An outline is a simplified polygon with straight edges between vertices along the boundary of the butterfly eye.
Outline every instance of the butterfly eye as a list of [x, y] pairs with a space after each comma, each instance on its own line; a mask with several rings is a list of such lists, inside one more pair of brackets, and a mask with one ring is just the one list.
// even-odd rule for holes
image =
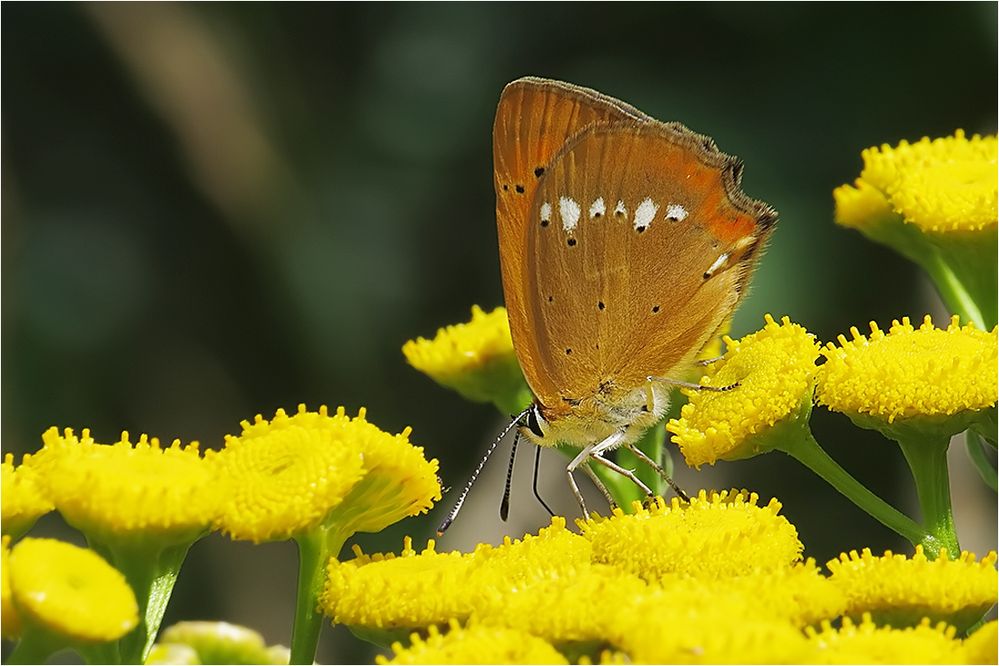
[[527, 421], [528, 427], [533, 434], [540, 438], [544, 438], [544, 432], [541, 427], [541, 423], [545, 420], [540, 414], [536, 405], [534, 405], [528, 414]]

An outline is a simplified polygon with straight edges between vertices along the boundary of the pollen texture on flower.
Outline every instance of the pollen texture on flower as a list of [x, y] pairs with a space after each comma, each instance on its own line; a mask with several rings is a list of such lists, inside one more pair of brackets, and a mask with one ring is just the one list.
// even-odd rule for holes
[[925, 617], [934, 623], [943, 621], [963, 631], [978, 621], [997, 600], [996, 551], [991, 552], [979, 562], [972, 553], [962, 552], [957, 560], [949, 560], [945, 550], [936, 560], [929, 560], [924, 554], [921, 546], [917, 546], [915, 553], [911, 558], [888, 551], [882, 557], [874, 556], [869, 549], [842, 554], [826, 565], [832, 573], [831, 580], [846, 596], [848, 601], [846, 612], [857, 620], [867, 611], [878, 624], [890, 624], [896, 627], [917, 625]]
[[835, 191], [837, 221], [845, 226], [862, 227], [881, 216], [881, 211], [886, 208], [897, 214], [906, 222], [926, 232], [943, 233], [958, 231], [978, 231], [997, 226], [997, 141], [995, 136], [973, 136], [969, 138], [959, 129], [954, 136], [935, 139], [924, 138], [916, 143], [902, 142], [896, 147], [885, 145], [869, 148], [862, 153], [864, 168], [854, 186], [845, 185]]
[[254, 423], [243, 422], [240, 436], [227, 436], [225, 448], [216, 454], [210, 453], [208, 458], [216, 465], [223, 501], [218, 527], [232, 538], [257, 542], [290, 538], [318, 525], [332, 509], [341, 503], [363, 474], [363, 438], [370, 436], [370, 424], [347, 417], [342, 410], [331, 418], [323, 407], [317, 414], [300, 409], [299, 413], [290, 417], [281, 409], [270, 423], [258, 415]]
[[[438, 474], [439, 462], [435, 459], [426, 460], [423, 449], [409, 441], [411, 430], [408, 426], [399, 434], [389, 435], [365, 420], [365, 410], [361, 409], [357, 417], [352, 422], [352, 429], [361, 445], [363, 457], [363, 476], [351, 489], [347, 497], [329, 516], [349, 532], [377, 532], [400, 520], [427, 512], [441, 497], [442, 490]], [[342, 409], [337, 413], [337, 418], [344, 418]]]
[[943, 623], [933, 625], [928, 619], [914, 627], [896, 628], [875, 624], [868, 615], [857, 625], [848, 617], [843, 619], [841, 628], [835, 630], [828, 621], [822, 623], [821, 631], [817, 631], [810, 627], [805, 629], [812, 647], [807, 663], [838, 664], [946, 664], [963, 663], [964, 652], [960, 641], [954, 639], [955, 629]]
[[669, 506], [660, 497], [652, 506], [627, 515], [617, 508], [611, 518], [592, 518], [580, 524], [584, 535], [591, 543], [594, 562], [611, 565], [651, 580], [667, 574], [681, 574], [709, 578], [741, 575], [760, 570], [774, 570], [788, 567], [800, 559], [802, 548], [795, 527], [779, 514], [781, 504], [774, 499], [764, 506], [758, 506], [758, 496], [742, 491], [728, 491], [708, 494], [702, 490], [688, 505], [675, 498]]
[[803, 663], [808, 649], [807, 641], [801, 631], [788, 621], [756, 613], [752, 604], [744, 598], [725, 595], [719, 598], [701, 597], [693, 607], [683, 599], [673, 599], [668, 592], [643, 600], [619, 615], [611, 630], [621, 650], [630, 657], [630, 663], [666, 664], [671, 663], [738, 664], [779, 663]]
[[21, 465], [15, 467], [12, 454], [6, 454], [0, 466], [0, 524], [4, 533], [17, 537], [27, 531], [39, 517], [55, 508], [37, 478], [37, 471], [31, 466], [31, 455], [25, 455]]
[[132, 630], [138, 623], [138, 608], [134, 594], [122, 574], [92, 551], [52, 539], [25, 538], [13, 547], [8, 562], [12, 598], [23, 623], [30, 623], [67, 638], [72, 642], [93, 643], [115, 640]]
[[162, 447], [158, 439], [142, 435], [137, 442], [131, 442], [127, 433], [123, 433], [120, 441], [111, 445], [96, 444], [86, 429], [79, 438], [68, 428], [61, 435], [55, 427], [43, 433], [43, 446], [31, 464], [38, 472], [37, 477], [57, 509], [70, 524], [87, 534], [103, 540], [154, 537], [165, 543], [191, 541], [208, 529], [218, 512], [219, 499], [213, 467], [201, 456], [196, 442], [183, 447], [177, 440], [168, 447]]
[[955, 315], [946, 329], [936, 329], [928, 314], [919, 328], [914, 328], [907, 317], [893, 323], [887, 334], [871, 322], [871, 334], [865, 337], [855, 328], [851, 328], [852, 340], [840, 334], [837, 346], [830, 343], [821, 351], [827, 362], [820, 369], [816, 395], [818, 401], [835, 411], [872, 416], [890, 423], [900, 418], [952, 416], [959, 413], [980, 410], [997, 402], [997, 331], [983, 332], [971, 324], [961, 325]]
[[796, 415], [803, 405], [809, 405], [816, 372], [817, 345], [805, 329], [784, 317], [779, 324], [767, 315], [764, 328], [737, 341], [725, 337], [728, 350], [723, 359], [711, 365], [701, 384], [715, 387], [734, 387], [726, 391], [685, 391], [690, 401], [681, 409], [681, 418], [669, 420], [667, 426], [688, 464], [696, 467], [722, 459], [744, 458], [769, 449], [760, 438], [777, 424]]
[[[507, 538], [501, 546], [480, 545], [471, 553], [436, 553], [433, 540], [422, 552], [416, 553], [409, 538], [401, 555], [365, 555], [355, 548], [356, 558], [342, 563], [331, 557], [328, 567], [327, 583], [319, 605], [334, 623], [383, 629], [408, 629], [443, 623], [453, 618], [464, 620], [500, 591], [527, 584], [534, 581], [558, 576], [589, 563], [590, 549], [586, 540], [566, 529], [564, 519], [556, 518], [550, 527], [516, 541]], [[384, 603], [384, 599], [393, 599], [393, 604]]]
[[408, 648], [397, 642], [392, 647], [394, 655], [391, 659], [379, 656], [376, 663], [381, 664], [567, 664], [566, 658], [551, 645], [542, 639], [523, 631], [507, 628], [475, 624], [464, 628], [457, 622], [451, 622], [447, 633], [441, 633], [436, 626], [431, 626], [426, 637], [413, 633]]

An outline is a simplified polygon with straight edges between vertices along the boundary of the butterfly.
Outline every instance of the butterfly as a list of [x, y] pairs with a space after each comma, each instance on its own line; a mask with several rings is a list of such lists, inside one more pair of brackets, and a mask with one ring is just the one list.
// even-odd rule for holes
[[567, 478], [585, 516], [586, 507], [573, 473], [580, 469], [601, 485], [587, 463], [605, 465], [643, 485], [635, 476], [606, 457], [607, 452], [624, 446], [665, 476], [661, 467], [635, 446], [635, 442], [666, 414], [670, 392], [694, 366], [699, 351], [720, 332], [745, 293], [753, 268], [778, 219], [774, 208], [741, 192], [742, 162], [719, 151], [711, 138], [694, 133], [678, 122], [661, 122], [623, 102], [593, 90], [558, 81], [527, 77], [509, 83], [501, 93], [493, 129], [494, 179], [502, 283], [515, 351], [535, 401], [509, 425], [538, 446], [574, 445], [580, 450], [566, 468]]

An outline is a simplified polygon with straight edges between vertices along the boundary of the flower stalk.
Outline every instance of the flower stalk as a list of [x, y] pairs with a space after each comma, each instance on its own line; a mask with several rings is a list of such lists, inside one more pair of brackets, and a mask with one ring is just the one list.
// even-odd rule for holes
[[334, 526], [317, 528], [301, 536], [295, 538], [299, 551], [299, 572], [295, 614], [290, 651], [290, 664], [313, 664], [323, 623], [323, 614], [319, 608], [319, 598], [323, 591], [326, 577], [326, 565], [329, 559], [337, 556], [350, 533], [345, 533]]
[[108, 544], [88, 537], [88, 545], [122, 572], [135, 594], [139, 607], [140, 622], [134, 630], [118, 640], [116, 653], [120, 664], [144, 663], [156, 639], [178, 575], [193, 541], [167, 546], [157, 543], [122, 542]]
[[928, 533], [924, 528], [877, 496], [853, 477], [828, 455], [815, 439], [806, 422], [796, 422], [799, 425], [790, 427], [783, 435], [778, 437], [776, 447], [810, 469], [865, 512], [915, 545], [920, 543], [926, 552], [935, 557], [946, 543], [941, 543], [936, 535]]
[[[947, 456], [950, 437], [925, 436], [921, 438], [912, 437], [899, 440], [900, 446], [910, 468], [915, 482], [925, 528], [934, 536], [941, 546], [946, 548], [951, 557], [956, 557], [960, 552], [952, 511]], [[928, 551], [931, 557], [935, 557], [939, 552]]]

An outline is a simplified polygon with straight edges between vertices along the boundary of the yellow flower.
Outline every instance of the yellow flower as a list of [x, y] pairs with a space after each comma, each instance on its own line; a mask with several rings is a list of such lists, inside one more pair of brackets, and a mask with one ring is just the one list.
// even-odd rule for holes
[[997, 621], [994, 620], [985, 624], [963, 641], [964, 664], [993, 664], [997, 662], [997, 653], [999, 653], [999, 631], [997, 631]]
[[735, 600], [741, 599], [756, 617], [766, 617], [790, 622], [797, 628], [840, 616], [846, 607], [846, 595], [822, 573], [810, 557], [808, 560], [790, 567], [756, 571], [743, 575], [720, 578], [691, 577], [680, 574], [669, 574], [660, 578], [659, 585], [676, 606], [700, 605], [724, 598]]
[[610, 566], [598, 565], [580, 565], [572, 570], [558, 571], [525, 585], [512, 585], [506, 588], [497, 588], [480, 603], [473, 617], [486, 624], [508, 627], [531, 633], [559, 646], [564, 644], [601, 646], [607, 642], [618, 644], [611, 631], [620, 613], [651, 595], [661, 598], [656, 589], [637, 576]]
[[479, 306], [472, 306], [472, 319], [467, 323], [452, 325], [438, 330], [436, 337], [432, 341], [421, 337], [407, 342], [402, 349], [410, 365], [427, 375], [442, 386], [453, 389], [467, 399], [476, 402], [493, 402], [502, 412], [518, 413], [532, 400], [514, 351], [506, 309], [500, 306], [487, 315]]
[[425, 511], [440, 497], [436, 461], [426, 462], [422, 450], [408, 442], [409, 429], [398, 435], [388, 435], [366, 420], [363, 408], [355, 418], [348, 417], [342, 407], [331, 417], [324, 406], [312, 413], [301, 404], [296, 414], [289, 416], [281, 409], [270, 422], [258, 415], [253, 423], [243, 422], [240, 436], [227, 436], [224, 450], [209, 456], [217, 463], [225, 500], [218, 526], [233, 538], [257, 542], [292, 538], [323, 524], [336, 522], [340, 532], [376, 531], [399, 519]]
[[950, 664], [963, 662], [962, 644], [954, 639], [955, 629], [942, 623], [934, 626], [927, 620], [914, 627], [898, 629], [887, 626], [881, 628], [866, 615], [858, 626], [849, 618], [844, 618], [840, 629], [833, 629], [828, 621], [822, 623], [821, 632], [809, 627], [805, 628], [813, 651], [808, 661], [812, 663], [844, 664]]
[[758, 615], [751, 601], [734, 595], [724, 595], [720, 598], [702, 597], [696, 605], [690, 605], [686, 599], [674, 599], [668, 590], [655, 597], [648, 597], [622, 613], [610, 631], [618, 640], [621, 650], [630, 657], [630, 663], [697, 663], [718, 664], [801, 663], [807, 654], [808, 644], [801, 632], [790, 622], [765, 615]]
[[67, 638], [71, 643], [87, 644], [117, 640], [137, 626], [138, 608], [135, 597], [124, 576], [94, 552], [58, 540], [25, 538], [12, 548], [8, 562], [12, 598], [24, 626], [34, 626]]
[[13, 639], [19, 636], [21, 632], [21, 622], [12, 600], [8, 561], [9, 557], [11, 536], [7, 535], [2, 535], [2, 562], [0, 562], [0, 584], [2, 604], [2, 615], [0, 615], [0, 629], [4, 638]]
[[[195, 664], [287, 664], [289, 658], [288, 649], [282, 646], [267, 646], [262, 636], [257, 632], [245, 627], [224, 622], [193, 621], [177, 622], [162, 632], [154, 652], [167, 657], [170, 651], [181, 656], [188, 656], [187, 652], [177, 648], [186, 648], [194, 652]], [[160, 663], [178, 663], [174, 661], [164, 661]]]
[[37, 519], [54, 508], [52, 503], [38, 482], [36, 470], [31, 467], [31, 455], [25, 455], [20, 466], [14, 467], [13, 454], [6, 454], [0, 466], [0, 523], [4, 533], [16, 538], [29, 530]]
[[788, 567], [800, 559], [802, 548], [795, 529], [779, 512], [781, 505], [775, 498], [763, 507], [757, 505], [758, 495], [744, 491], [713, 492], [710, 496], [703, 490], [687, 504], [682, 504], [675, 497], [669, 507], [660, 497], [651, 508], [641, 508], [629, 515], [616, 508], [610, 518], [595, 517], [580, 523], [583, 535], [592, 543], [593, 562], [608, 564], [651, 580], [673, 573], [709, 578], [743, 575], [758, 570], [775, 570]]
[[710, 366], [702, 385], [718, 387], [736, 386], [725, 392], [684, 390], [690, 400], [681, 410], [681, 419], [672, 419], [666, 424], [688, 464], [695, 467], [720, 460], [734, 460], [752, 456], [772, 448], [780, 431], [777, 426], [807, 421], [816, 371], [817, 347], [811, 335], [785, 317], [779, 325], [767, 314], [764, 328], [737, 341], [725, 336], [728, 351], [723, 359]]
[[401, 555], [365, 555], [355, 546], [356, 559], [340, 563], [335, 557], [329, 561], [327, 582], [320, 604], [324, 612], [337, 624], [381, 630], [416, 629], [454, 619], [465, 620], [495, 592], [553, 577], [589, 564], [590, 552], [588, 541], [566, 529], [564, 519], [555, 517], [550, 527], [541, 530], [537, 536], [526, 535], [522, 540], [512, 541], [508, 538], [497, 548], [482, 543], [471, 553], [437, 553], [432, 539], [424, 551], [417, 553], [408, 537]]
[[928, 314], [919, 328], [915, 329], [907, 318], [894, 322], [886, 335], [872, 321], [870, 337], [863, 336], [856, 328], [851, 328], [852, 340], [839, 336], [839, 347], [829, 343], [821, 352], [828, 361], [820, 368], [817, 390], [817, 401], [835, 411], [846, 413], [859, 425], [883, 430], [897, 421], [902, 428], [910, 419], [917, 428], [933, 428], [948, 436], [962, 431], [986, 409], [997, 402], [997, 331], [984, 332], [969, 324], [962, 327], [955, 315], [945, 330], [935, 328]]
[[148, 666], [160, 665], [179, 666], [197, 666], [202, 663], [196, 650], [189, 646], [176, 643], [155, 643], [144, 663]]
[[545, 641], [522, 631], [476, 624], [465, 628], [452, 621], [446, 634], [441, 634], [435, 625], [430, 627], [426, 639], [415, 633], [410, 636], [410, 646], [405, 647], [399, 642], [393, 643], [394, 658], [388, 659], [379, 655], [376, 659], [377, 664], [567, 664], [565, 657]]
[[870, 221], [872, 212], [879, 214], [878, 208], [887, 208], [924, 232], [943, 233], [957, 231], [979, 231], [997, 225], [997, 137], [973, 135], [969, 140], [959, 129], [954, 136], [932, 140], [925, 138], [913, 144], [903, 141], [895, 148], [885, 145], [863, 151], [864, 168], [854, 187], [844, 185], [835, 191], [837, 221], [845, 226], [862, 227]]
[[136, 443], [131, 443], [127, 432], [113, 445], [96, 444], [86, 428], [78, 439], [70, 428], [62, 434], [54, 427], [43, 433], [44, 448], [36, 455], [33, 464], [55, 506], [69, 524], [104, 543], [153, 537], [163, 545], [192, 541], [206, 531], [217, 514], [219, 500], [213, 470], [200, 455], [197, 443], [182, 447], [178, 440], [166, 449], [160, 446], [159, 440], [142, 435]]
[[954, 136], [931, 141], [925, 138], [913, 145], [903, 141], [896, 149], [884, 146], [863, 151], [865, 167], [855, 186], [845, 185], [835, 190], [836, 218], [839, 224], [857, 229], [872, 240], [887, 245], [921, 266], [932, 278], [949, 309], [985, 328], [996, 325], [997, 305], [997, 145], [995, 136], [967, 138], [960, 129]]
[[889, 624], [896, 627], [917, 625], [925, 616], [933, 622], [944, 621], [963, 631], [979, 620], [997, 600], [996, 551], [991, 552], [979, 562], [972, 553], [962, 552], [958, 560], [950, 560], [943, 551], [937, 560], [928, 560], [921, 546], [916, 546], [915, 554], [910, 558], [887, 551], [882, 557], [875, 557], [869, 549], [842, 554], [826, 565], [832, 573], [831, 581], [841, 589], [848, 599], [846, 613], [856, 619], [868, 612], [878, 624]]

